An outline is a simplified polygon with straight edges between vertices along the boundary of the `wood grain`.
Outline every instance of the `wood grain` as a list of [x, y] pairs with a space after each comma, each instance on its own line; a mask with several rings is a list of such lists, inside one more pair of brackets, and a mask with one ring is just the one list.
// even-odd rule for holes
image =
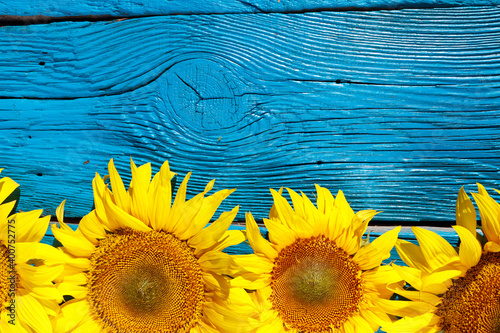
[[95, 0], [44, 0], [20, 0], [14, 1], [0, 0], [0, 12], [4, 15], [10, 15], [9, 19], [15, 19], [22, 24], [46, 23], [54, 17], [61, 17], [68, 18], [94, 15], [98, 16], [113, 17], [148, 16], [160, 15], [197, 14], [266, 13], [278, 12], [282, 13], [316, 11], [349, 10], [396, 10], [406, 8], [434, 8], [445, 7], [499, 5], [499, 0], [360, 0], [356, 1], [342, 0], [333, 1], [327, 0], [231, 0], [220, 1], [192, 0], [188, 1], [172, 0], [167, 1], [155, 0], [144, 1], [128, 0], [109, 0], [105, 1]]
[[375, 222], [453, 221], [456, 196], [461, 185], [472, 191], [477, 181], [489, 188], [500, 188], [500, 70], [500, 7], [468, 7], [444, 9], [419, 9], [393, 11], [175, 16], [142, 18], [110, 22], [63, 22], [41, 25], [0, 27], [0, 144], [4, 173], [22, 184], [21, 210], [43, 208], [50, 214], [64, 198], [68, 217], [84, 216], [92, 207], [91, 181], [96, 171], [104, 176], [109, 158], [114, 157], [119, 172], [129, 179], [129, 157], [139, 164], [151, 161], [155, 172], [166, 158], [180, 177], [193, 170], [188, 195], [198, 193], [210, 179], [217, 178], [216, 188], [239, 188], [220, 207], [225, 210], [240, 204], [240, 221], [245, 211], [252, 211], [258, 220], [267, 215], [272, 202], [268, 188], [290, 187], [314, 197], [314, 182], [326, 187], [335, 193], [341, 188], [354, 209], [382, 209]]

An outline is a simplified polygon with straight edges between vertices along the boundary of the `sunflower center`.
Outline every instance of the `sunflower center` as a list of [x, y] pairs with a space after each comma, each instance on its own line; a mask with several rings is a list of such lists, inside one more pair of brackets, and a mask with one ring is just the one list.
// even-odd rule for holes
[[439, 306], [436, 314], [441, 317], [441, 324], [445, 333], [464, 332], [500, 333], [500, 253], [488, 253], [483, 255], [477, 265], [471, 268], [467, 271], [465, 276], [455, 281], [454, 284], [442, 297], [443, 301]]
[[200, 320], [204, 298], [204, 288], [201, 269], [193, 252], [186, 244], [170, 234], [154, 231], [148, 233], [128, 230], [106, 236], [102, 241], [91, 258], [91, 268], [88, 274], [88, 297], [96, 319], [113, 332], [187, 332]]
[[9, 259], [9, 252], [7, 248], [2, 244], [0, 244], [0, 304], [5, 304], [9, 299], [9, 292], [15, 290], [17, 276], [12, 274], [12, 270], [10, 266], [12, 262]]
[[320, 332], [327, 331], [331, 327], [339, 328], [350, 317], [358, 312], [358, 305], [362, 299], [363, 291], [361, 277], [361, 271], [346, 252], [336, 246], [336, 244], [323, 236], [306, 239], [299, 239], [287, 247], [281, 250], [275, 261], [272, 276], [271, 286], [272, 292], [270, 298], [273, 308], [277, 311], [287, 327], [293, 328], [303, 332]]

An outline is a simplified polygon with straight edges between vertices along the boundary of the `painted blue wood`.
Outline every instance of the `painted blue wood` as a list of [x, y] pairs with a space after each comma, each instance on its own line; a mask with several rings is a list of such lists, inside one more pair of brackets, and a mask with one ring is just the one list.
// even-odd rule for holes
[[79, 1], [75, 0], [35, 0], [19, 0], [15, 1], [4, 0], [0, 2], [0, 11], [3, 15], [26, 16], [42, 15], [43, 17], [25, 19], [27, 23], [45, 23], [48, 17], [64, 17], [94, 15], [102, 15], [118, 17], [153, 15], [200, 14], [258, 13], [318, 11], [337, 10], [371, 10], [413, 8], [434, 8], [443, 7], [499, 5], [500, 1], [496, 0], [360, 0], [356, 1], [344, 0], [333, 1], [329, 0], [237, 0], [215, 1], [193, 0], [189, 1], [173, 0], [166, 1], [158, 0], [141, 1], [129, 0], [110, 0], [106, 1], [92, 0]]
[[290, 187], [314, 198], [314, 182], [335, 192], [342, 189], [354, 209], [382, 209], [375, 221], [453, 221], [456, 196], [461, 185], [472, 191], [478, 181], [488, 187], [500, 188], [500, 75], [500, 7], [465, 8], [359, 12], [330, 12], [295, 14], [259, 14], [153, 17], [110, 22], [69, 22], [0, 28], [0, 151], [5, 174], [20, 182], [23, 194], [19, 208], [25, 210], [40, 208], [51, 214], [63, 199], [67, 199], [66, 212], [68, 217], [82, 217], [92, 208], [91, 181], [96, 171], [105, 175], [107, 163], [112, 156], [120, 173], [128, 180], [130, 155], [139, 164], [152, 161], [154, 172], [168, 158], [172, 168], [182, 176], [193, 170], [188, 195], [195, 195], [211, 178], [217, 178], [216, 189], [239, 188], [220, 207], [225, 210], [240, 204], [239, 221], [248, 210], [258, 218], [266, 217], [272, 201], [268, 188]]

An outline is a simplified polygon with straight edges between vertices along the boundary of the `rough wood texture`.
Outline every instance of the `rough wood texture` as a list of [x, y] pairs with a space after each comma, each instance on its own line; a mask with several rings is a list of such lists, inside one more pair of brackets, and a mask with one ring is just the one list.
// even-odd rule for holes
[[62, 200], [67, 198], [66, 215], [76, 217], [89, 213], [92, 205], [91, 181], [95, 171], [104, 176], [109, 158], [114, 157], [119, 171], [129, 177], [129, 155], [139, 164], [151, 161], [155, 172], [166, 158], [180, 175], [193, 171], [189, 194], [199, 192], [210, 179], [217, 178], [216, 188], [239, 188], [221, 207], [226, 210], [240, 204], [240, 220], [245, 211], [252, 211], [258, 219], [266, 216], [272, 201], [268, 188], [290, 187], [313, 196], [315, 182], [336, 192], [341, 188], [355, 210], [369, 208], [385, 211], [374, 221], [453, 221], [456, 196], [461, 185], [473, 191], [475, 182], [500, 189], [500, 7], [467, 7], [463, 8], [359, 12], [330, 12], [291, 14], [257, 14], [155, 17], [106, 22], [64, 22], [41, 25], [1, 27], [0, 34], [0, 145], [4, 175], [10, 176], [22, 185], [21, 210], [43, 208], [51, 214]]
[[499, 0], [360, 0], [356, 1], [344, 0], [331, 1], [331, 0], [229, 0], [222, 1], [192, 0], [188, 1], [176, 0], [170, 0], [166, 1], [158, 0], [138, 1], [134, 0], [84, 0], [80, 1], [74, 0], [47, 0], [43, 1], [21, 0], [12, 1], [2, 0], [0, 4], [0, 11], [1, 15], [24, 16], [32, 16], [39, 15], [39, 17], [18, 18], [20, 22], [33, 23], [44, 23], [52, 17], [68, 17], [93, 15], [119, 17], [152, 15], [189, 14], [213, 14], [291, 12], [339, 10], [370, 10], [416, 8], [429, 8], [463, 6], [475, 6], [496, 5], [500, 4]]

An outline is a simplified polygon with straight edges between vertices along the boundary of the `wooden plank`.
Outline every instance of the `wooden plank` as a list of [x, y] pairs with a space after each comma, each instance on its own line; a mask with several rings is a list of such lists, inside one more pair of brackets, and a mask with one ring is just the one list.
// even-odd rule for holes
[[455, 200], [460, 186], [473, 190], [477, 181], [488, 187], [500, 188], [500, 89], [500, 8], [496, 7], [360, 12], [330, 12], [295, 14], [264, 14], [155, 17], [109, 22], [66, 22], [43, 25], [4, 27], [0, 29], [0, 139], [3, 173], [22, 184], [21, 210], [43, 208], [50, 214], [65, 197], [67, 217], [79, 217], [89, 212], [92, 205], [91, 181], [96, 171], [104, 176], [109, 158], [114, 157], [119, 172], [129, 179], [129, 155], [139, 164], [151, 161], [155, 172], [166, 158], [180, 177], [193, 170], [189, 196], [199, 192], [210, 179], [217, 178], [216, 188], [239, 188], [220, 207], [225, 210], [240, 204], [239, 221], [248, 210], [258, 218], [266, 217], [272, 202], [268, 188], [290, 187], [314, 197], [314, 182], [335, 192], [342, 189], [355, 210], [374, 209], [385, 211], [374, 221], [454, 221]]
[[0, 4], [0, 11], [3, 15], [22, 16], [39, 16], [27, 18], [18, 18], [19, 22], [36, 23], [46, 23], [52, 17], [67, 17], [92, 15], [118, 17], [142, 16], [184, 14], [219, 14], [242, 13], [264, 13], [279, 12], [283, 13], [312, 11], [351, 10], [372, 10], [412, 8], [434, 8], [443, 7], [499, 5], [500, 1], [496, 0], [381, 0], [360, 0], [356, 1], [342, 0], [333, 1], [327, 0], [253, 0], [249, 1], [243, 0], [209, 1], [198, 0], [184, 1], [171, 1], [151, 0], [147, 1], [125, 0], [109, 0], [105, 1], [87, 0], [78, 1], [74, 0], [47, 0], [43, 1], [23, 0], [12, 1], [2, 0]]

